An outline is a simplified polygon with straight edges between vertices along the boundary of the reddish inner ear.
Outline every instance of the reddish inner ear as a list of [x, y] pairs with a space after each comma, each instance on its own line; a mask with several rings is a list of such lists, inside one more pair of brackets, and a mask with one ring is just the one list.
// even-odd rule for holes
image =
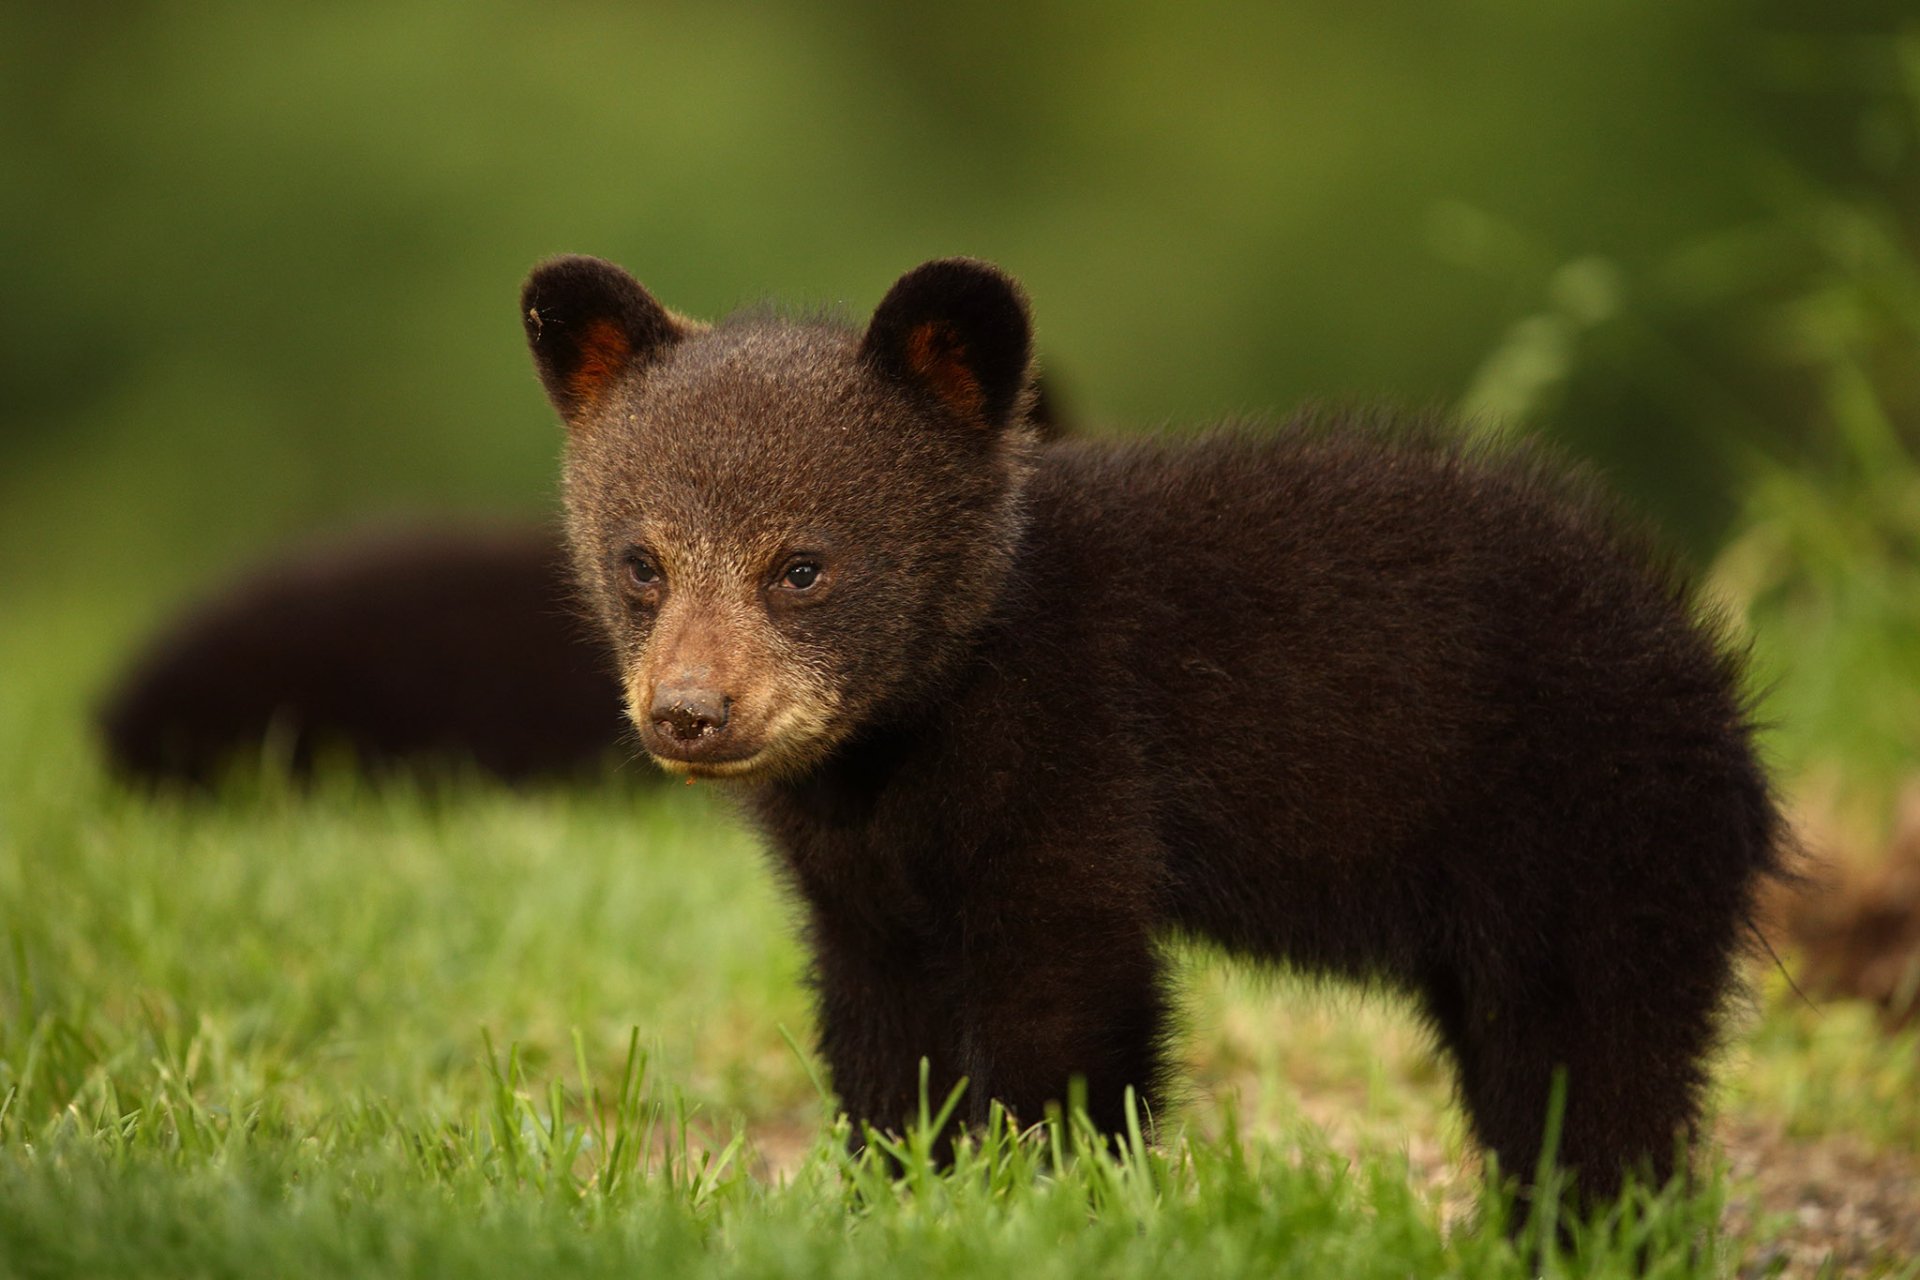
[[624, 331], [614, 320], [599, 317], [586, 326], [577, 344], [577, 361], [567, 376], [568, 387], [576, 401], [584, 406], [598, 401], [607, 386], [627, 367], [633, 349]]
[[912, 331], [906, 344], [906, 360], [912, 372], [929, 386], [941, 400], [964, 418], [979, 418], [984, 407], [984, 394], [968, 363], [966, 346], [952, 327], [943, 321], [926, 321]]

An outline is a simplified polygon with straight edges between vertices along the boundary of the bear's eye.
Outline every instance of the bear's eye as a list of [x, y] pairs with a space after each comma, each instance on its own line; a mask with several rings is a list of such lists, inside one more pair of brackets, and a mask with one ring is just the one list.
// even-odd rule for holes
[[645, 592], [660, 585], [663, 579], [658, 567], [646, 553], [636, 549], [630, 549], [622, 558], [622, 569], [624, 584], [631, 590]]
[[813, 587], [820, 574], [820, 565], [811, 559], [799, 558], [788, 564], [781, 577], [780, 584], [790, 589], [803, 591]]

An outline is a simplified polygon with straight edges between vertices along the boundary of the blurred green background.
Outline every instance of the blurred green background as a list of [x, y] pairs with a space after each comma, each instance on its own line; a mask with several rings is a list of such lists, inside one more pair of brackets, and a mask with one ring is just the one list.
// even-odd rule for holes
[[1107, 431], [1282, 410], [1304, 399], [1452, 406], [1552, 438], [1602, 466], [1695, 564], [1708, 565], [1759, 636], [1795, 759], [1851, 751], [1891, 777], [1920, 725], [1920, 490], [1913, 461], [1920, 410], [1920, 26], [1907, 6], [1656, 0], [1473, 0], [1370, 6], [1318, 0], [1173, 6], [1045, 0], [1013, 5], [614, 3], [57, 6], [13, 2], [0, 18], [0, 570], [17, 619], [63, 616], [104, 664], [182, 592], [271, 545], [370, 512], [447, 509], [548, 512], [559, 436], [524, 358], [512, 300], [528, 265], [557, 250], [619, 259], [677, 309], [708, 316], [768, 297], [865, 313], [897, 273], [927, 257], [964, 252], [998, 260], [1029, 286], [1044, 359], [1073, 415]]

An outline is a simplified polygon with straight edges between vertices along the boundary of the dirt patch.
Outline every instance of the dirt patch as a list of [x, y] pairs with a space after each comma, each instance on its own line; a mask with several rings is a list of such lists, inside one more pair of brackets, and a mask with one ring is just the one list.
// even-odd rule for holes
[[1863, 849], [1834, 822], [1816, 812], [1802, 817], [1802, 827], [1819, 860], [1814, 883], [1803, 890], [1779, 892], [1765, 910], [1780, 948], [1799, 955], [1798, 982], [1814, 997], [1862, 999], [1874, 1003], [1890, 1031], [1911, 1023], [1920, 1015], [1920, 779], [1907, 785], [1897, 803], [1892, 837], [1885, 850]]
[[1770, 1241], [1742, 1263], [1741, 1276], [1868, 1276], [1920, 1260], [1920, 1168], [1910, 1159], [1873, 1151], [1845, 1137], [1798, 1142], [1764, 1126], [1745, 1121], [1724, 1124], [1720, 1135], [1735, 1184], [1723, 1225], [1730, 1236], [1766, 1235]]
[[[1753, 1241], [1735, 1273], [1743, 1277], [1860, 1277], [1884, 1275], [1920, 1260], [1920, 1163], [1841, 1137], [1797, 1141], [1774, 1127], [1746, 1118], [1727, 1118], [1716, 1127], [1715, 1144], [1729, 1166], [1729, 1192], [1721, 1230], [1728, 1241]], [[1479, 1161], [1432, 1126], [1421, 1126], [1399, 1138], [1413, 1180], [1435, 1206], [1444, 1229], [1471, 1222], [1479, 1190]], [[1379, 1152], [1383, 1135], [1370, 1125], [1358, 1123], [1344, 1098], [1301, 1098], [1298, 1111], [1322, 1130], [1333, 1149], [1355, 1159], [1368, 1150]]]

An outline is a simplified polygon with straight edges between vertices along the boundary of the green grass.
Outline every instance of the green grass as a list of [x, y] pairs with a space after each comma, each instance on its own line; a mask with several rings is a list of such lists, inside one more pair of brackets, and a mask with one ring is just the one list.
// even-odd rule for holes
[[[1730, 1188], [1714, 1175], [1696, 1193], [1622, 1214], [1577, 1262], [1531, 1257], [1486, 1222], [1499, 1202], [1472, 1208], [1472, 1175], [1431, 1176], [1470, 1158], [1442, 1065], [1398, 1003], [1225, 968], [1204, 955], [1185, 956], [1195, 1089], [1156, 1147], [1078, 1153], [1071, 1125], [1015, 1139], [995, 1131], [942, 1177], [909, 1149], [897, 1182], [874, 1159], [853, 1160], [812, 1077], [807, 1008], [789, 912], [753, 844], [708, 790], [619, 785], [518, 795], [476, 783], [372, 786], [341, 776], [301, 793], [256, 774], [203, 801], [129, 796], [100, 774], [83, 731], [85, 698], [114, 649], [116, 606], [42, 600], [0, 624], [0, 663], [23, 674], [0, 697], [0, 1259], [4, 1274], [602, 1274], [994, 1274], [1627, 1275], [1640, 1248], [1668, 1275], [1725, 1274], [1761, 1242], [1719, 1239], [1711, 1227]], [[1771, 997], [1728, 1061], [1723, 1107], [1814, 1137], [1835, 1133], [1894, 1148], [1920, 1140], [1914, 1050]]]

